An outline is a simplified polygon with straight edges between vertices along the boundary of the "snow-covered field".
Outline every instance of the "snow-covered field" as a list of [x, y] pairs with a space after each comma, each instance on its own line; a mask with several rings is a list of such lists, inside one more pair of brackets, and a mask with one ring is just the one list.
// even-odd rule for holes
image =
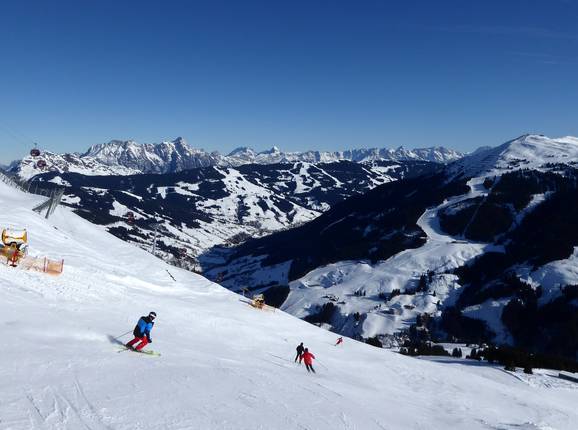
[[[521, 377], [487, 366], [469, 365], [464, 360], [439, 363], [409, 358], [347, 339], [342, 347], [334, 347], [335, 335], [281, 312], [260, 312], [243, 303], [242, 298], [196, 275], [166, 265], [146, 252], [120, 241], [61, 207], [49, 221], [29, 210], [41, 198], [22, 194], [0, 182], [0, 226], [16, 225], [28, 228], [31, 255], [65, 258], [65, 271], [59, 278], [0, 265], [0, 322], [3, 348], [0, 357], [0, 429], [415, 429], [575, 429], [578, 418], [578, 384], [540, 382], [555, 377], [541, 374]], [[158, 314], [151, 347], [162, 354], [161, 358], [119, 351], [109, 338], [132, 329], [138, 317], [154, 309]], [[318, 358], [314, 376], [292, 362], [295, 347], [302, 340]]]

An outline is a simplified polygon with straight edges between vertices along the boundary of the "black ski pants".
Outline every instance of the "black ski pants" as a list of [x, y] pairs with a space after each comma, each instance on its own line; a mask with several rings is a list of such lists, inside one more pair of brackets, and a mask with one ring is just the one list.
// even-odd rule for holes
[[310, 372], [316, 373], [313, 367], [311, 366], [313, 365], [307, 364], [306, 365], [307, 371]]

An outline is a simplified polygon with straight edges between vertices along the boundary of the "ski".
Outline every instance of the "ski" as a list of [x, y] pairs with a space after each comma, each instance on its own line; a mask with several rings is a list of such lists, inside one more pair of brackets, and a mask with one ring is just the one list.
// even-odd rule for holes
[[123, 346], [122, 348], [121, 346], [119, 351], [116, 351], [119, 353], [127, 351], [135, 352], [136, 353], [159, 357], [161, 356], [161, 353], [151, 350], [141, 350], [139, 351], [131, 348], [127, 348]]

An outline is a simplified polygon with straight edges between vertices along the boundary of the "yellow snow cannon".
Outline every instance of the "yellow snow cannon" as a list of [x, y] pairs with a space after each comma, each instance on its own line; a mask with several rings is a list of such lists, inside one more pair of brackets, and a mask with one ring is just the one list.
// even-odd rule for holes
[[257, 294], [259, 295], [254, 295], [252, 301], [251, 305], [256, 308], [261, 309], [263, 309], [265, 305], [265, 299], [263, 294]]
[[16, 245], [19, 249], [23, 245], [27, 244], [27, 233], [26, 229], [17, 229], [5, 228], [2, 232], [2, 243], [6, 246]]
[[7, 228], [2, 230], [2, 242], [3, 246], [0, 251], [7, 259], [7, 263], [15, 268], [22, 257], [26, 256], [27, 251], [27, 231], [24, 229], [11, 229]]

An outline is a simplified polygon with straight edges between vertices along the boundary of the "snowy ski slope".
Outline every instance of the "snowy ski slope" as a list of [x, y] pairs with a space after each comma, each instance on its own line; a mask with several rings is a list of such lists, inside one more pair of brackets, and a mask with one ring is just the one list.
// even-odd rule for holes
[[[466, 262], [488, 250], [503, 251], [492, 245], [460, 240], [444, 233], [439, 225], [438, 212], [448, 206], [483, 195], [482, 179], [476, 178], [468, 182], [470, 192], [447, 200], [439, 206], [426, 210], [416, 223], [428, 236], [428, 242], [420, 248], [405, 250], [384, 261], [372, 265], [367, 261], [344, 261], [317, 268], [298, 280], [291, 282], [291, 291], [282, 308], [290, 314], [303, 318], [317, 305], [326, 302], [327, 294], [332, 294], [341, 300], [346, 298], [346, 302], [340, 307], [344, 327], [337, 327], [339, 332], [352, 336], [359, 332], [366, 338], [382, 334], [392, 334], [410, 326], [418, 314], [438, 312], [437, 302], [441, 300], [447, 305], [457, 298], [461, 287], [457, 282], [457, 276], [450, 274], [437, 274], [432, 287], [436, 295], [429, 293], [418, 293], [412, 296], [397, 296], [385, 306], [379, 297], [379, 293], [388, 294], [394, 289], [404, 290], [421, 274], [433, 269], [437, 271], [457, 268]], [[355, 312], [367, 313], [361, 322], [361, 327], [353, 326], [347, 316]], [[362, 288], [368, 297], [374, 297], [376, 300], [352, 296], [351, 292]]]
[[[385, 260], [372, 264], [368, 261], [346, 260], [319, 267], [290, 283], [291, 291], [282, 308], [290, 314], [304, 318], [327, 302], [330, 296], [340, 303], [339, 314], [331, 322], [335, 330], [350, 336], [360, 335], [366, 338], [386, 334], [393, 334], [409, 328], [419, 314], [441, 315], [441, 308], [454, 305], [461, 292], [457, 276], [446, 272], [461, 266], [488, 251], [505, 252], [502, 246], [472, 241], [445, 233], [439, 225], [439, 213], [452, 205], [485, 196], [488, 192], [483, 183], [486, 178], [520, 169], [553, 170], [557, 164], [578, 165], [578, 137], [565, 137], [553, 139], [539, 135], [524, 135], [496, 147], [478, 151], [447, 166], [449, 177], [461, 174], [472, 177], [468, 182], [470, 192], [449, 199], [436, 207], [428, 208], [416, 222], [428, 237], [427, 243], [417, 249], [407, 249]], [[573, 285], [578, 282], [577, 247], [573, 255], [567, 259], [552, 262], [535, 270], [530, 266], [519, 266], [517, 274], [528, 283], [542, 286], [544, 293], [540, 303], [545, 304], [560, 294], [560, 285]], [[464, 315], [484, 321], [496, 335], [496, 342], [510, 343], [512, 338], [500, 319], [504, 308], [510, 297], [499, 300], [489, 299], [485, 302], [464, 309]], [[406, 291], [416, 287], [419, 277], [430, 270], [436, 272], [428, 292], [397, 296], [385, 303], [383, 299], [394, 289]], [[546, 198], [543, 194], [537, 194], [522, 214], [528, 213]], [[356, 312], [365, 314], [357, 325], [348, 317]], [[356, 290], [363, 290], [365, 294], [360, 297], [353, 295]]]
[[[336, 336], [282, 312], [260, 312], [243, 303], [240, 297], [196, 275], [166, 265], [145, 252], [119, 240], [61, 207], [49, 221], [29, 210], [40, 197], [24, 195], [0, 182], [0, 226], [13, 225], [28, 228], [31, 254], [65, 258], [65, 271], [59, 278], [0, 265], [0, 324], [3, 349], [0, 355], [0, 429], [407, 429], [576, 429], [577, 418], [578, 386], [571, 383], [543, 384], [545, 376], [521, 378], [498, 369], [461, 362], [438, 363], [405, 357], [347, 339], [342, 347], [333, 347]], [[118, 351], [108, 338], [132, 329], [138, 317], [152, 310], [158, 312], [151, 348], [163, 353], [159, 358]], [[292, 362], [294, 347], [302, 340], [317, 357], [318, 375], [310, 375]]]

